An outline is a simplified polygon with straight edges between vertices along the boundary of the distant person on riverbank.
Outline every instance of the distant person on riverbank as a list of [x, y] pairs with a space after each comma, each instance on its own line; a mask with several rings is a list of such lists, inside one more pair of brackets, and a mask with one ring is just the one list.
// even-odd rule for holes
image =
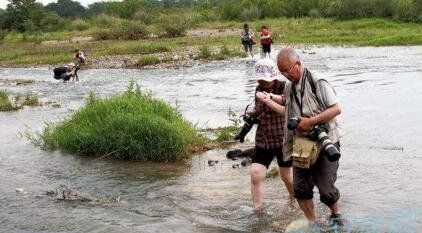
[[264, 26], [261, 27], [260, 42], [261, 42], [262, 54], [264, 58], [270, 58], [271, 49], [271, 45], [273, 42], [271, 37], [272, 33], [268, 28], [268, 27], [264, 25]]
[[65, 66], [59, 67], [53, 69], [54, 74], [54, 78], [58, 80], [63, 80], [61, 81], [65, 82], [69, 81], [72, 77], [72, 81], [74, 81], [76, 77], [76, 81], [79, 81], [77, 73], [79, 67], [77, 66], [73, 63], [70, 63]]
[[255, 43], [254, 38], [254, 32], [250, 29], [248, 24], [244, 24], [244, 26], [241, 32], [241, 40], [243, 47], [244, 45], [245, 54], [248, 58], [249, 57], [253, 58], [253, 50], [252, 48]]
[[86, 62], [87, 58], [85, 54], [83, 52], [78, 49], [76, 49], [74, 55], [74, 57], [77, 61], [79, 65], [84, 64]]
[[247, 114], [258, 119], [259, 121], [255, 139], [255, 153], [252, 157], [252, 162], [250, 170], [251, 180], [251, 189], [253, 205], [254, 210], [258, 213], [262, 212], [263, 202], [263, 182], [266, 176], [268, 168], [274, 157], [276, 157], [279, 169], [279, 174], [287, 189], [290, 195], [293, 196], [291, 160], [287, 161], [283, 160], [282, 148], [283, 142], [284, 107], [280, 104], [282, 101], [282, 94], [284, 90], [285, 82], [278, 79], [280, 76], [275, 64], [271, 59], [260, 59], [255, 66], [255, 77], [258, 83], [256, 90], [255, 105], [254, 109]]
[[[340, 137], [336, 117], [342, 112], [333, 87], [329, 82], [310, 71], [303, 65], [297, 53], [292, 48], [282, 48], [277, 57], [278, 70], [291, 82], [286, 85], [285, 92], [285, 117], [290, 120], [285, 124], [284, 133], [283, 153], [286, 160], [293, 160], [293, 179], [294, 195], [300, 207], [308, 220], [313, 222], [317, 220], [314, 208], [313, 193], [314, 185], [318, 188], [321, 202], [328, 206], [331, 211], [330, 224], [340, 226], [345, 222], [340, 213], [339, 204], [340, 193], [335, 185], [340, 155]], [[326, 144], [328, 139], [330, 144]]]

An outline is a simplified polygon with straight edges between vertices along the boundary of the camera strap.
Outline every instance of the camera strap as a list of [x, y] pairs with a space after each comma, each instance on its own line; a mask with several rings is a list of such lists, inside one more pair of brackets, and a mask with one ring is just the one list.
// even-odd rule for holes
[[301, 116], [303, 116], [303, 99], [305, 86], [305, 82], [308, 81], [309, 81], [312, 91], [318, 103], [318, 104], [322, 106], [321, 102], [317, 95], [316, 91], [316, 87], [312, 77], [312, 75], [308, 70], [307, 68], [304, 68], [304, 74], [303, 74], [300, 92], [301, 92], [301, 98], [299, 102], [299, 97], [298, 99], [297, 94], [295, 86], [292, 85], [292, 89], [290, 93], [291, 94], [291, 98], [292, 100], [292, 95], [300, 109]]
[[296, 103], [299, 107], [301, 115], [302, 117], [303, 115], [303, 98], [304, 94], [305, 84], [306, 81], [308, 76], [307, 73], [308, 71], [305, 67], [303, 77], [300, 90], [301, 97], [300, 102], [297, 95], [296, 88], [293, 84], [291, 87], [292, 88], [291, 93], [291, 97], [292, 99], [292, 94], [294, 98]]

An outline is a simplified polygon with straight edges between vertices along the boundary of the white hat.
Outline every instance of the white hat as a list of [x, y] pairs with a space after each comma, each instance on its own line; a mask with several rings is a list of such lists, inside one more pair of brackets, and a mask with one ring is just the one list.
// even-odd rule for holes
[[276, 65], [271, 59], [265, 58], [266, 59], [261, 59], [257, 61], [254, 68], [255, 68], [255, 77], [257, 81], [262, 80], [268, 82], [274, 81], [274, 80], [278, 79], [280, 74], [276, 66]]

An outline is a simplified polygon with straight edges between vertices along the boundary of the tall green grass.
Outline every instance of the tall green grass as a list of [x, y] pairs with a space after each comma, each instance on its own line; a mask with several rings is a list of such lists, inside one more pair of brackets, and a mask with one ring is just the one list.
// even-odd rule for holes
[[0, 90], [0, 111], [10, 111], [15, 110], [17, 109], [13, 106], [11, 101], [10, 101], [8, 92], [5, 90]]
[[20, 109], [24, 106], [37, 106], [41, 105], [37, 94], [27, 93], [25, 95], [19, 94], [17, 94], [13, 97], [9, 97], [9, 93], [5, 90], [0, 90], [0, 111], [12, 111]]
[[240, 131], [241, 127], [240, 123], [241, 123], [240, 119], [239, 118], [235, 112], [231, 109], [229, 109], [228, 112], [229, 121], [229, 125], [225, 127], [218, 129], [217, 132], [214, 142], [218, 143], [222, 143], [226, 141], [232, 141], [235, 135], [236, 134]]
[[149, 55], [145, 55], [147, 56], [143, 56], [137, 61], [137, 65], [138, 67], [142, 67], [144, 66], [157, 64], [161, 62], [161, 61], [158, 57]]
[[30, 93], [27, 93], [24, 97], [21, 103], [20, 102], [21, 106], [39, 106], [40, 104], [40, 102], [38, 98], [38, 95]]
[[239, 57], [244, 56], [244, 53], [239, 49], [229, 49], [226, 45], [222, 45], [217, 51], [213, 51], [207, 46], [203, 46], [199, 48], [199, 51], [195, 59], [199, 59], [216, 60], [221, 60], [233, 57]]
[[100, 99], [91, 94], [85, 106], [79, 110], [69, 118], [57, 124], [48, 124], [39, 136], [39, 143], [47, 149], [59, 149], [80, 155], [113, 157], [117, 159], [168, 162], [181, 160], [187, 156], [189, 152], [201, 147], [206, 141], [196, 130], [194, 126], [185, 120], [177, 109], [172, 107], [167, 103], [161, 100], [155, 99], [148, 93], [141, 92], [139, 88], [134, 86], [132, 82], [127, 91], [122, 94], [104, 99]]

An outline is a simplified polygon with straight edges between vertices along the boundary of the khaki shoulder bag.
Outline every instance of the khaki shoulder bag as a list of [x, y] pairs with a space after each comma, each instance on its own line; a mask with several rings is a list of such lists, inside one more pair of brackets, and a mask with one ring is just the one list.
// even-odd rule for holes
[[295, 167], [308, 169], [309, 168], [317, 161], [320, 150], [318, 143], [309, 139], [304, 137], [300, 137], [295, 135], [293, 139], [293, 154], [292, 152], [293, 166]]

